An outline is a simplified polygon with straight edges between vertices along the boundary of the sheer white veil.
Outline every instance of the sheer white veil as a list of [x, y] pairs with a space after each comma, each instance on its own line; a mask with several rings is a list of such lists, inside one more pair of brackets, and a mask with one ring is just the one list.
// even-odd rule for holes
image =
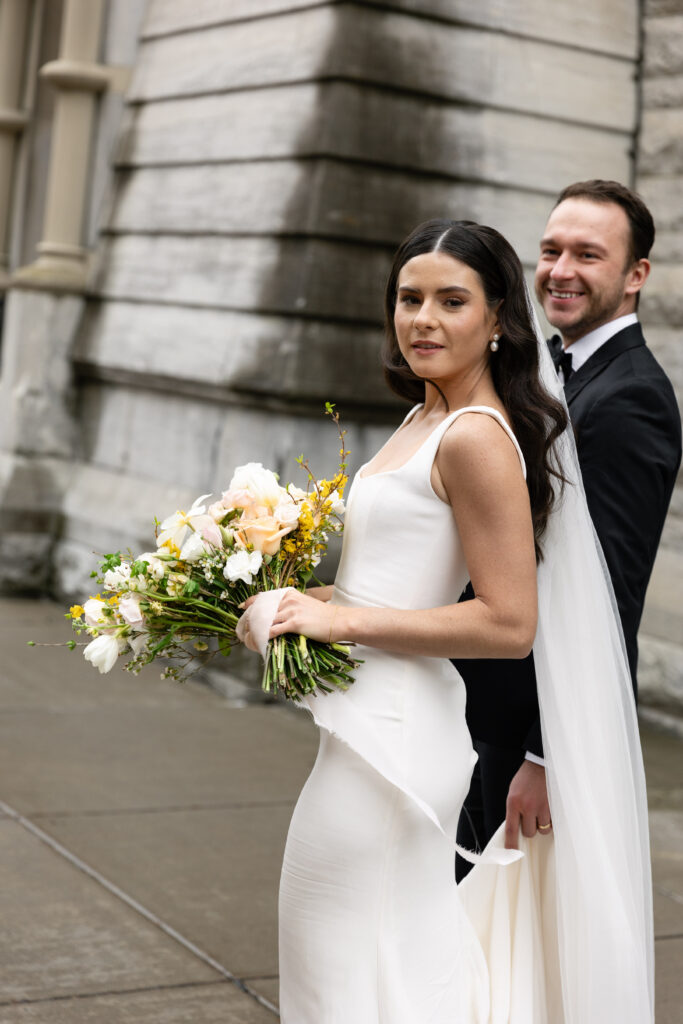
[[[556, 462], [567, 481], [553, 508], [542, 543], [544, 555], [538, 569], [539, 617], [534, 653], [548, 787], [555, 839], [560, 968], [566, 1024], [645, 1024], [654, 1021], [654, 950], [651, 880], [646, 791], [635, 704], [621, 627], [609, 575], [587, 507], [572, 430], [568, 428], [553, 446]], [[564, 403], [564, 395], [527, 290], [527, 300], [538, 339], [541, 379], [548, 392]]]

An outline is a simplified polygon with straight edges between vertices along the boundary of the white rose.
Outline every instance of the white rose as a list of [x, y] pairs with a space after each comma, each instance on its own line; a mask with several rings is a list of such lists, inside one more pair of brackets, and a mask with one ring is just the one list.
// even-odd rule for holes
[[130, 577], [130, 565], [124, 562], [119, 566], [106, 572], [104, 576], [104, 589], [114, 591], [116, 591], [126, 586]]
[[110, 624], [110, 617], [104, 615], [104, 610], [108, 607], [106, 603], [96, 598], [91, 598], [83, 605], [85, 621], [87, 625], [93, 627]]
[[109, 672], [113, 667], [118, 657], [120, 650], [119, 640], [115, 637], [110, 635], [100, 635], [85, 647], [84, 652], [85, 659], [89, 662], [103, 674]]
[[226, 561], [223, 572], [224, 577], [232, 583], [239, 579], [248, 584], [253, 583], [253, 575], [259, 571], [262, 563], [262, 556], [261, 552], [257, 550], [250, 553], [240, 550], [231, 555]]
[[250, 463], [237, 468], [229, 485], [228, 491], [247, 490], [254, 498], [257, 504], [272, 509], [276, 507], [281, 498], [282, 490], [274, 473], [264, 468], [261, 463]]

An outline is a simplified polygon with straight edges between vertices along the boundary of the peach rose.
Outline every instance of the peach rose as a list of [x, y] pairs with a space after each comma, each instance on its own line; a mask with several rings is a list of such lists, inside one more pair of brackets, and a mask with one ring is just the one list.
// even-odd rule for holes
[[245, 545], [249, 544], [253, 545], [254, 549], [268, 555], [273, 555], [277, 553], [280, 547], [281, 539], [295, 528], [296, 523], [282, 528], [274, 516], [263, 516], [239, 524], [240, 537]]

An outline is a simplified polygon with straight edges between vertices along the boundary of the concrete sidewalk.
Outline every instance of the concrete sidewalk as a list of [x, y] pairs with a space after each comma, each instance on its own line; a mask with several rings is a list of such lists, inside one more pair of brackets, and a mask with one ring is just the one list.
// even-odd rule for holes
[[[153, 668], [137, 679], [119, 669], [102, 678], [85, 663], [80, 653], [56, 648], [26, 648], [26, 640], [63, 640], [71, 635], [62, 610], [53, 604], [16, 600], [0, 600], [0, 965], [0, 1024], [95, 1024], [270, 1024], [277, 1021], [276, 899], [280, 864], [290, 813], [318, 749], [316, 731], [306, 714], [276, 705], [253, 704], [241, 707], [201, 685], [164, 682]], [[649, 731], [645, 736], [652, 811], [658, 974], [658, 1024], [683, 1022], [683, 779], [681, 742]]]

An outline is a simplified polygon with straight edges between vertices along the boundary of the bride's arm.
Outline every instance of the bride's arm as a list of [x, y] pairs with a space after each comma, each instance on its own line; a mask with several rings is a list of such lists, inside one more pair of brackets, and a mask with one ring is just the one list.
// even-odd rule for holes
[[[292, 591], [284, 596], [269, 635], [298, 631], [319, 640], [347, 640], [392, 651], [440, 657], [481, 658], [527, 656], [533, 643], [537, 616], [536, 567], [529, 497], [516, 452], [509, 438], [492, 418], [475, 414], [459, 418], [443, 439], [434, 465], [454, 513], [476, 599], [438, 608], [415, 610], [331, 606]], [[396, 551], [396, 559], [405, 559], [408, 571], [420, 571], [420, 567], [409, 566], [410, 551]]]

